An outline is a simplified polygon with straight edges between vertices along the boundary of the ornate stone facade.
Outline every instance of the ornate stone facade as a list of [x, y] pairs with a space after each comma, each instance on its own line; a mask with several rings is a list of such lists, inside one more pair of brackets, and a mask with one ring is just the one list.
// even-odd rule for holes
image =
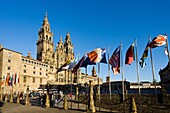
[[[62, 37], [60, 37], [60, 39], [55, 48], [53, 40], [53, 34], [51, 30], [50, 25], [48, 21], [47, 15], [45, 15], [42, 25], [39, 31], [38, 32], [37, 49], [36, 59], [32, 58], [30, 52], [28, 52], [28, 56], [23, 56], [22, 53], [11, 50], [0, 46], [0, 78], [1, 85], [0, 89], [4, 94], [12, 92], [25, 92], [28, 85], [30, 90], [38, 90], [41, 84], [42, 85], [46, 85], [47, 83], [57, 85], [61, 85], [70, 84], [72, 83], [77, 84], [78, 83], [83, 85], [87, 82], [89, 85], [89, 80], [93, 80], [93, 84], [98, 84], [98, 77], [97, 77], [95, 68], [93, 68], [92, 75], [92, 76], [87, 75], [82, 73], [80, 69], [78, 71], [76, 75], [72, 74], [70, 70], [65, 70], [58, 73], [56, 73], [60, 66], [64, 64], [68, 59], [73, 60], [74, 58], [74, 47], [71, 41], [70, 33], [68, 31], [67, 33], [64, 42], [62, 42]], [[102, 83], [102, 79], [100, 79], [100, 83]]]

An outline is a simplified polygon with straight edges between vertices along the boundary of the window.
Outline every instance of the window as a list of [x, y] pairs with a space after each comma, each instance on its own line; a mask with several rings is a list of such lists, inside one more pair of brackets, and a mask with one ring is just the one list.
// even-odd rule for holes
[[64, 80], [65, 79], [61, 78], [61, 82], [64, 82]]
[[33, 68], [36, 69], [36, 67]]
[[33, 71], [33, 75], [34, 74], [37, 72]]
[[11, 59], [8, 59], [8, 62], [11, 63]]
[[42, 83], [42, 78], [40, 78], [40, 83]]
[[11, 67], [8, 66], [7, 69], [10, 70], [11, 70]]
[[41, 75], [42, 75], [41, 71], [40, 74]]
[[42, 70], [42, 68], [39, 69]]
[[26, 65], [23, 66], [26, 67]]
[[26, 73], [26, 70], [24, 70], [24, 73]]
[[8, 57], [11, 58], [12, 53], [8, 52]]
[[35, 83], [35, 77], [33, 77], [33, 83]]
[[23, 80], [23, 82], [26, 83], [26, 77], [24, 75]]

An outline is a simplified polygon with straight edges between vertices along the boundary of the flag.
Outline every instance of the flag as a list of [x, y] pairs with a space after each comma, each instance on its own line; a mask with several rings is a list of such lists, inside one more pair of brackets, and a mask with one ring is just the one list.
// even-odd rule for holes
[[85, 61], [86, 55], [84, 55], [81, 59], [76, 65], [73, 69], [72, 73], [76, 73], [78, 69], [82, 66], [83, 62]]
[[106, 58], [106, 49], [98, 48], [97, 48], [91, 52], [87, 54], [91, 62], [96, 63], [100, 63], [98, 62], [103, 63], [107, 63]]
[[106, 54], [106, 49], [103, 49], [102, 54], [102, 58], [100, 62], [101, 63], [106, 63], [107, 65]]
[[4, 79], [1, 83], [1, 86], [3, 86], [5, 82], [4, 83]]
[[148, 46], [150, 42], [148, 40], [148, 42], [143, 53], [142, 58], [141, 58], [139, 63], [142, 69], [143, 69], [146, 64], [146, 62], [148, 55], [148, 47], [150, 46]]
[[15, 82], [17, 84], [19, 83], [18, 79], [19, 81], [19, 74], [15, 73], [16, 77]]
[[14, 77], [14, 84], [16, 84], [17, 74], [15, 72]]
[[87, 55], [82, 65], [80, 66], [83, 67], [87, 68], [87, 65], [96, 65], [96, 63], [91, 62], [88, 56]]
[[153, 48], [165, 45], [166, 43], [167, 36], [159, 35], [157, 36], [152, 40], [148, 46], [151, 48]]
[[57, 73], [61, 71], [65, 70], [69, 68], [69, 64], [72, 62], [69, 60], [67, 60], [57, 71]]
[[168, 55], [168, 50], [167, 45], [164, 49], [165, 56], [166, 55]]
[[110, 59], [109, 58], [109, 63], [112, 67], [112, 69], [114, 73], [115, 76], [116, 74], [120, 73], [120, 47], [121, 46], [117, 47], [115, 51], [113, 53]]
[[7, 72], [6, 83], [7, 86], [10, 85], [10, 74], [8, 73]]
[[68, 69], [72, 69], [76, 66], [77, 62], [77, 58], [76, 58], [72, 60], [68, 66]]
[[10, 86], [13, 86], [13, 75], [11, 73], [10, 78]]
[[5, 74], [2, 78], [1, 86], [2, 84], [2, 87], [5, 83], [6, 81], [6, 77]]
[[18, 83], [20, 83], [20, 75], [18, 74], [17, 73], [18, 77]]
[[130, 64], [135, 60], [135, 56], [134, 52], [135, 54], [134, 49], [134, 42], [128, 49], [126, 53], [125, 64], [131, 65]]

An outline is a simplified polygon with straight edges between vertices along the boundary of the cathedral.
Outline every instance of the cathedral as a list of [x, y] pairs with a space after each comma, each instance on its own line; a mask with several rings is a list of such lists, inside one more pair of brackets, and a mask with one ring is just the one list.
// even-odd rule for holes
[[42, 25], [39, 31], [38, 32], [38, 39], [36, 43], [37, 48], [36, 59], [32, 58], [31, 54], [29, 51], [27, 56], [23, 56], [22, 53], [6, 48], [4, 48], [1, 44], [0, 47], [0, 81], [1, 83], [0, 88], [1, 93], [5, 94], [9, 94], [12, 92], [25, 92], [27, 87], [31, 90], [39, 90], [40, 86], [42, 85], [46, 85], [47, 83], [51, 85], [58, 85], [75, 84], [79, 84], [83, 85], [85, 84], [89, 84], [89, 80], [92, 80], [94, 84], [102, 83], [102, 79], [97, 77], [95, 68], [93, 67], [92, 71], [92, 75], [87, 75], [81, 72], [81, 69], [78, 69], [77, 73], [75, 74], [72, 73], [72, 70], [64, 70], [58, 73], [56, 73], [59, 68], [68, 60], [73, 60], [74, 58], [74, 47], [71, 41], [70, 33], [68, 32], [66, 33], [65, 40], [63, 41], [61, 36], [58, 43], [55, 47], [53, 39], [53, 33], [51, 30], [47, 15], [45, 15]]

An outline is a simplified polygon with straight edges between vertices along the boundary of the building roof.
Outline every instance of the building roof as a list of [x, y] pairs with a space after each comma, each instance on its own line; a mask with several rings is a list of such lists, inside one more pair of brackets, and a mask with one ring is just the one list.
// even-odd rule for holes
[[9, 49], [5, 48], [1, 48], [0, 51], [4, 50], [2, 49], [14, 52], [22, 55], [22, 53]]

